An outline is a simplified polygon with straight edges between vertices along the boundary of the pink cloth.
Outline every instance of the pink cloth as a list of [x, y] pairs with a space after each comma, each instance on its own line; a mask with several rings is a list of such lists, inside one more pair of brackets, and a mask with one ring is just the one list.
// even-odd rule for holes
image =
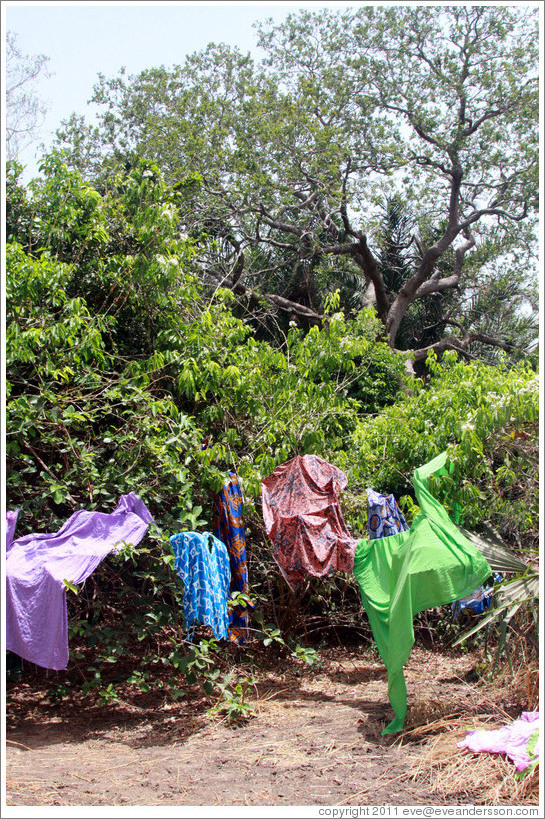
[[[465, 739], [458, 743], [458, 747], [465, 747], [474, 752], [504, 753], [515, 763], [517, 771], [521, 772], [527, 768], [533, 760], [528, 756], [527, 749], [529, 738], [538, 728], [539, 712], [522, 712], [521, 717], [509, 725], [496, 730], [476, 730], [467, 732]], [[534, 752], [534, 758], [538, 756], [537, 746]]]
[[273, 555], [290, 587], [294, 589], [301, 584], [307, 575], [324, 576], [337, 570], [349, 573], [353, 569], [356, 541], [345, 526], [338, 499], [338, 492], [347, 486], [347, 476], [339, 469], [313, 454], [296, 457], [276, 468], [272, 474], [262, 482], [262, 496], [263, 516], [266, 530], [273, 544]]

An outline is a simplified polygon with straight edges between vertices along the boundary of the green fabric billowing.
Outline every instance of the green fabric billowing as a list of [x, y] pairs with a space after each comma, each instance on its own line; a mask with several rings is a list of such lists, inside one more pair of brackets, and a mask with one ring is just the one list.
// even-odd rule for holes
[[388, 692], [391, 705], [396, 716], [382, 733], [389, 734], [402, 730], [407, 710], [407, 695], [403, 669], [414, 643], [413, 616], [422, 610], [449, 603], [473, 593], [491, 574], [490, 566], [485, 559], [454, 525], [445, 509], [431, 494], [427, 486], [427, 478], [433, 474], [444, 472], [448, 453], [444, 452], [429, 463], [415, 470], [413, 483], [420, 510], [409, 530], [386, 538], [359, 541], [356, 549], [354, 571], [378, 649], [388, 671]]

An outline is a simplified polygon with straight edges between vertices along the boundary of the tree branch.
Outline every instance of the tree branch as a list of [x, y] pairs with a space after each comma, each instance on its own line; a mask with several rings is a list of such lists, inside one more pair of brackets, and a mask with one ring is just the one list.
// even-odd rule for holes
[[[517, 346], [483, 333], [472, 332], [468, 332], [458, 323], [448, 319], [445, 323], [458, 327], [464, 331], [463, 339], [455, 336], [447, 336], [431, 345], [413, 351], [414, 361], [425, 361], [429, 352], [433, 350], [437, 355], [441, 355], [448, 350], [454, 350], [458, 352], [468, 359], [477, 359], [471, 354], [468, 349], [473, 342], [479, 342], [484, 344], [502, 349], [506, 352], [511, 352], [521, 350]], [[401, 354], [407, 354], [406, 351], [398, 351]]]
[[263, 204], [260, 204], [260, 208], [259, 212], [262, 219], [266, 224], [283, 232], [289, 233], [300, 238], [304, 232], [303, 230], [287, 223], [276, 220], [266, 211]]
[[456, 249], [454, 271], [452, 275], [441, 279], [432, 277], [418, 288], [415, 294], [415, 299], [424, 297], [432, 293], [455, 289], [458, 285], [461, 277], [463, 262], [465, 255], [476, 243], [474, 235], [470, 233], [466, 227], [465, 234], [466, 240], [461, 246]]
[[[308, 320], [313, 324], [321, 327], [325, 317], [310, 308], [275, 294], [265, 293], [260, 293], [247, 287], [239, 280], [235, 282], [227, 283], [236, 294], [244, 296], [257, 303], [264, 299], [284, 311], [299, 316]], [[219, 283], [219, 286], [224, 286], [226, 282], [226, 278], [212, 269], [207, 269], [206, 272]]]
[[468, 217], [466, 219], [460, 226], [461, 230], [468, 228], [483, 216], [488, 215], [495, 215], [504, 217], [516, 222], [520, 222], [526, 218], [528, 214], [528, 205], [525, 200], [522, 213], [518, 215], [511, 214], [500, 208], [484, 208], [476, 211]]

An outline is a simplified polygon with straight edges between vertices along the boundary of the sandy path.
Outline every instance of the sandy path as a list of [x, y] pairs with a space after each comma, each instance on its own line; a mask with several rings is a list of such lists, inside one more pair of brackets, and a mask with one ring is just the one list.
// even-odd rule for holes
[[[194, 703], [165, 704], [123, 717], [119, 706], [100, 709], [99, 715], [66, 715], [60, 705], [57, 715], [45, 718], [38, 708], [8, 731], [7, 758], [7, 805], [170, 806], [231, 806], [435, 805], [445, 803], [411, 778], [420, 752], [419, 746], [380, 736], [381, 729], [391, 717], [387, 699], [385, 670], [381, 664], [346, 654], [317, 671], [305, 670], [279, 679], [270, 672], [262, 677], [251, 700], [256, 707], [255, 716], [237, 728], [195, 711]], [[451, 659], [417, 649], [408, 663], [409, 702], [417, 709], [419, 697], [428, 709], [440, 708], [440, 697], [463, 703], [470, 694], [470, 688], [463, 680], [463, 667], [453, 672]], [[450, 798], [449, 804], [472, 804], [465, 795]]]

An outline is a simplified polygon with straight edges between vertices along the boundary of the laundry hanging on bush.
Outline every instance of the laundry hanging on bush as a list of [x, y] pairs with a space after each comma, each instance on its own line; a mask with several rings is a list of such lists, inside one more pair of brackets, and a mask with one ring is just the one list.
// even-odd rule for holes
[[10, 550], [13, 542], [19, 511], [20, 510], [11, 511], [7, 510], [6, 513], [6, 552]]
[[[231, 573], [230, 594], [237, 592], [248, 593], [248, 585], [246, 547], [244, 524], [242, 514], [243, 498], [241, 489], [237, 475], [230, 471], [221, 490], [216, 496], [213, 506], [212, 527], [215, 537], [226, 545], [229, 556]], [[229, 620], [228, 637], [231, 642], [242, 644], [247, 636], [248, 622], [248, 608], [238, 605], [229, 612]]]
[[372, 539], [390, 536], [409, 529], [409, 527], [393, 495], [380, 494], [368, 487], [366, 491], [368, 498], [368, 528], [369, 538]]
[[228, 612], [228, 603], [231, 572], [227, 547], [210, 532], [200, 533], [189, 531], [170, 536], [170, 541], [175, 559], [175, 570], [183, 582], [184, 588], [182, 603], [188, 636], [191, 640], [190, 628], [197, 622], [211, 627], [216, 639], [227, 638], [229, 621]]
[[307, 575], [324, 576], [336, 571], [352, 572], [356, 542], [345, 525], [337, 494], [347, 486], [347, 477], [341, 470], [315, 455], [296, 456], [296, 457], [276, 468], [272, 474], [262, 482], [262, 504], [265, 527], [273, 545], [273, 556], [289, 586], [294, 590], [303, 582]]
[[[451, 609], [453, 621], [456, 622], [460, 613], [465, 611], [472, 614], [481, 614], [490, 607], [494, 590], [493, 586], [488, 587], [480, 586], [477, 590], [467, 597], [456, 601], [452, 604]], [[495, 573], [493, 579], [494, 583], [500, 583], [502, 580], [502, 575]]]
[[444, 452], [429, 463], [415, 470], [413, 482], [420, 510], [409, 530], [386, 538], [359, 541], [356, 549], [354, 570], [379, 652], [388, 670], [388, 693], [395, 717], [382, 733], [387, 735], [403, 729], [407, 708], [407, 695], [403, 667], [409, 656], [414, 641], [413, 616], [422, 610], [450, 603], [471, 593], [493, 574], [486, 560], [456, 527], [443, 507], [429, 492], [426, 481], [430, 475], [446, 473], [447, 452]]
[[68, 638], [68, 625], [65, 581], [76, 585], [83, 582], [109, 553], [128, 543], [136, 546], [145, 535], [150, 524], [156, 525], [151, 514], [141, 499], [132, 492], [121, 497], [115, 510], [109, 514], [82, 510], [75, 512], [55, 534], [30, 534], [13, 541], [8, 551], [6, 561], [6, 648], [28, 661], [49, 669], [60, 670], [66, 668], [69, 659]]

